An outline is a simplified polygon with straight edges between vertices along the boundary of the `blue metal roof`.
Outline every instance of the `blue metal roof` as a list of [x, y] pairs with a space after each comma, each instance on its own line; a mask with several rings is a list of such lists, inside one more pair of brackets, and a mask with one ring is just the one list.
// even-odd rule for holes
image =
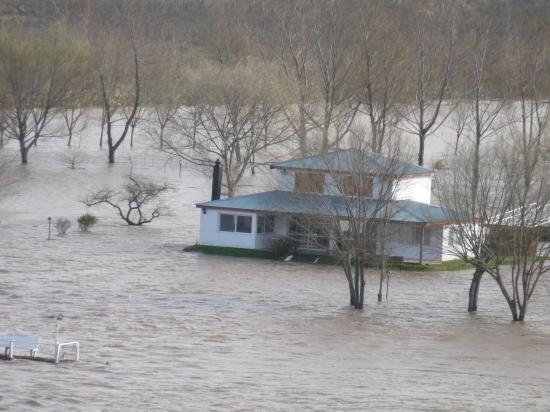
[[270, 168], [291, 169], [299, 169], [316, 170], [329, 172], [352, 173], [357, 171], [363, 169], [363, 172], [375, 174], [391, 172], [395, 174], [421, 174], [432, 173], [432, 169], [403, 162], [398, 162], [394, 164], [386, 157], [380, 154], [372, 152], [367, 152], [354, 149], [347, 149], [345, 150], [339, 150], [322, 155], [316, 155], [289, 160], [272, 164]]
[[[297, 214], [333, 216], [337, 214], [343, 218], [347, 217], [349, 211], [354, 205], [346, 204], [346, 200], [339, 196], [335, 196], [311, 193], [301, 193], [285, 191], [270, 191], [253, 194], [221, 199], [197, 204], [198, 208], [209, 208], [271, 213], [284, 214]], [[390, 202], [388, 211], [391, 221], [415, 223], [444, 223], [450, 220], [450, 214], [440, 207], [409, 200], [396, 200]], [[368, 199], [361, 206], [374, 211], [379, 201], [375, 199]]]

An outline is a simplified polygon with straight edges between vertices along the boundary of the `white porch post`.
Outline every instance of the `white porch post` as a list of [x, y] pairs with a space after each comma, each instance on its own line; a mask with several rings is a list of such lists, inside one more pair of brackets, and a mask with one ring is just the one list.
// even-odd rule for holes
[[423, 224], [421, 228], [421, 238], [420, 247], [419, 262], [422, 266], [423, 262], [423, 258], [424, 240], [425, 228], [426, 224]]

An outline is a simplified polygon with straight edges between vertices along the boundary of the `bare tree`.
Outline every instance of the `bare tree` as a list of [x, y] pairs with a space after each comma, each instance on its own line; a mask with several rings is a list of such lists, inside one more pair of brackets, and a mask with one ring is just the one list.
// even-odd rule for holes
[[[171, 188], [166, 184], [158, 184], [130, 177], [128, 182], [122, 191], [118, 191], [108, 188], [104, 188], [90, 195], [82, 202], [89, 207], [102, 204], [107, 204], [114, 208], [122, 219], [129, 225], [134, 226], [139, 226], [148, 223], [162, 215], [163, 211], [163, 205], [158, 201], [159, 195]], [[154, 201], [155, 205], [151, 205]]]
[[81, 133], [86, 127], [86, 107], [78, 107], [75, 105], [71, 105], [73, 106], [62, 111], [62, 115], [64, 120], [68, 135], [67, 147], [70, 147], [72, 142], [73, 137], [75, 133]]
[[[470, 192], [468, 198], [471, 208], [470, 213], [471, 217], [481, 212], [477, 207], [476, 203], [480, 195], [478, 185], [480, 184], [481, 152], [482, 143], [499, 131], [506, 124], [500, 116], [506, 100], [504, 95], [498, 98], [492, 97], [488, 87], [489, 73], [490, 66], [494, 61], [498, 53], [496, 46], [490, 43], [491, 21], [486, 21], [485, 23], [471, 30], [465, 41], [467, 52], [464, 64], [466, 77], [464, 81], [465, 96], [468, 100], [466, 104], [459, 103], [454, 115], [456, 135], [455, 154], [458, 150], [458, 142], [464, 128], [469, 129], [472, 140], [472, 149], [467, 151], [468, 155], [472, 157], [468, 164], [472, 168], [467, 170], [472, 173], [472, 177], [466, 180], [470, 183]], [[470, 287], [468, 311], [477, 311], [479, 286], [484, 272], [483, 267], [490, 256], [486, 254], [477, 257], [481, 264], [476, 265], [476, 269], [473, 275]], [[474, 230], [473, 235], [484, 235]], [[484, 239], [477, 239], [478, 244]], [[479, 252], [483, 252], [483, 248]]]
[[307, 113], [309, 119], [321, 135], [320, 152], [325, 153], [332, 147], [338, 147], [340, 143], [348, 134], [354, 122], [360, 103], [354, 98], [353, 83], [357, 66], [353, 56], [357, 46], [355, 24], [351, 14], [345, 12], [347, 3], [336, 1], [319, 2], [313, 29], [314, 50], [318, 76], [318, 87], [321, 105], [311, 105]]
[[[120, 14], [124, 30], [101, 37], [102, 42], [98, 41], [99, 35], [92, 39], [91, 33], [89, 33], [90, 40], [94, 45], [96, 60], [96, 69], [101, 103], [105, 117], [105, 122], [108, 150], [108, 160], [110, 164], [115, 163], [115, 153], [125, 139], [140, 106], [141, 81], [140, 72], [140, 62], [133, 24], [129, 19], [127, 12], [119, 1], [116, 11]], [[131, 108], [128, 114], [124, 116], [124, 110], [127, 106]]]
[[361, 58], [363, 63], [358, 80], [359, 91], [358, 96], [362, 104], [358, 107], [360, 112], [367, 115], [370, 127], [371, 141], [371, 150], [377, 153], [381, 152], [385, 146], [385, 139], [387, 135], [393, 135], [400, 119], [399, 111], [395, 108], [401, 96], [401, 91], [404, 86], [403, 82], [405, 65], [406, 61], [403, 57], [405, 43], [402, 37], [401, 30], [393, 24], [389, 23], [395, 20], [377, 4], [368, 4], [361, 19]]
[[405, 106], [403, 127], [404, 131], [418, 136], [419, 145], [418, 154], [418, 165], [424, 165], [425, 142], [427, 137], [438, 129], [449, 114], [450, 110], [442, 114], [442, 107], [451, 75], [455, 45], [455, 15], [453, 7], [449, 7], [448, 2], [431, 2], [427, 9], [419, 8], [419, 12], [415, 15], [414, 58], [415, 70], [412, 70], [414, 77], [410, 80], [410, 84], [414, 85], [409, 98], [413, 101]]
[[154, 60], [158, 63], [155, 65], [146, 89], [146, 94], [147, 102], [151, 107], [151, 114], [148, 122], [150, 127], [149, 132], [159, 143], [161, 149], [164, 149], [164, 142], [165, 134], [168, 129], [169, 124], [174, 121], [179, 108], [183, 103], [183, 84], [182, 71], [179, 64], [178, 56], [173, 53], [170, 55], [159, 56]]
[[[130, 123], [130, 147], [133, 147], [134, 141], [134, 136], [135, 130], [140, 123], [146, 118], [145, 113], [145, 108], [141, 104], [137, 109]], [[125, 107], [123, 110], [124, 116], [127, 120], [131, 116], [133, 109], [132, 107]]]
[[454, 105], [454, 109], [452, 113], [449, 118], [450, 126], [453, 130], [455, 139], [454, 140], [453, 155], [457, 157], [459, 150], [459, 144], [463, 135], [469, 125], [470, 125], [471, 117], [470, 105], [468, 101], [459, 101]]
[[[300, 152], [303, 156], [308, 153], [308, 132], [311, 127], [307, 115], [307, 109], [310, 91], [310, 80], [314, 55], [313, 50], [314, 40], [311, 8], [301, 1], [276, 4], [271, 3], [268, 12], [270, 16], [274, 16], [276, 21], [279, 44], [275, 54], [280, 61], [285, 77], [289, 83], [288, 92], [293, 95], [292, 105], [283, 107], [284, 114], [298, 139]], [[297, 112], [293, 109], [297, 105]]]
[[300, 191], [308, 192], [303, 214], [294, 218], [295, 233], [290, 233], [291, 238], [300, 246], [306, 238], [308, 243], [312, 243], [320, 248], [329, 249], [340, 261], [347, 281], [350, 297], [350, 305], [357, 309], [363, 309], [365, 293], [365, 267], [367, 262], [378, 261], [382, 263], [380, 270], [381, 284], [387, 274], [384, 263], [391, 248], [387, 241], [389, 232], [387, 226], [391, 218], [400, 211], [401, 205], [397, 202], [393, 202], [397, 187], [396, 182], [402, 174], [402, 164], [399, 160], [399, 152], [397, 146], [386, 150], [386, 156], [371, 152], [369, 143], [364, 142], [355, 142], [352, 149], [336, 151], [321, 155], [324, 160], [324, 168], [328, 171], [326, 175], [309, 173], [310, 186], [304, 186], [304, 181], [299, 184]]
[[[529, 42], [538, 46], [533, 48], [523, 47], [518, 35], [514, 35], [511, 49], [510, 76], [513, 80], [513, 93], [519, 96], [519, 101], [508, 106], [506, 128], [499, 127], [500, 140], [485, 148], [479, 146], [485, 135], [484, 131], [494, 122], [491, 109], [487, 109], [473, 112], [476, 140], [465, 156], [459, 158], [449, 171], [451, 176], [439, 185], [442, 193], [441, 200], [455, 216], [449, 248], [456, 256], [474, 265], [476, 269], [471, 285], [469, 299], [469, 311], [477, 310], [477, 295], [481, 278], [485, 272], [494, 279], [509, 306], [514, 320], [524, 320], [529, 301], [539, 281], [548, 269], [544, 262], [550, 250], [537, 248], [543, 226], [547, 223], [550, 217], [550, 188], [546, 181], [547, 159], [544, 154], [550, 116], [550, 106], [541, 91], [544, 85], [539, 83], [543, 79], [549, 63], [545, 60], [544, 41], [530, 38]], [[475, 100], [474, 107], [484, 107]], [[481, 84], [478, 76], [476, 84]]]
[[1, 83], [6, 85], [5, 131], [7, 136], [19, 142], [22, 163], [26, 164], [28, 160], [28, 152], [43, 134], [59, 108], [66, 100], [74, 97], [84, 76], [88, 59], [87, 50], [62, 25], [55, 25], [42, 38], [34, 38], [29, 35], [15, 35], [4, 32], [0, 33], [0, 75], [3, 79]]
[[281, 105], [273, 94], [277, 89], [268, 81], [270, 68], [250, 63], [246, 65], [237, 65], [231, 68], [204, 65], [201, 74], [197, 74], [190, 87], [198, 87], [203, 92], [193, 107], [179, 110], [176, 131], [170, 139], [165, 141], [165, 150], [191, 163], [205, 168], [209, 171], [212, 164], [217, 158], [222, 162], [223, 184], [229, 197], [236, 193], [239, 184], [249, 165], [255, 160], [255, 156], [272, 146], [287, 140], [289, 136], [287, 127], [281, 116]]

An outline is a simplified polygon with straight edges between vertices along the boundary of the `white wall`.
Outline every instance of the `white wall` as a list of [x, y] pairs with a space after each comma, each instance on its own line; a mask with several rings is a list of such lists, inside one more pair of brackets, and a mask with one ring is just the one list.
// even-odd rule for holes
[[[245, 248], [252, 249], [256, 247], [256, 231], [257, 219], [254, 213], [228, 211], [207, 208], [201, 211], [201, 219], [199, 244], [204, 245], [228, 247]], [[252, 216], [252, 233], [229, 232], [219, 231], [219, 214], [228, 214]]]
[[295, 177], [293, 170], [275, 169], [276, 175], [276, 190], [285, 191], [294, 191]]
[[430, 204], [431, 202], [431, 188], [432, 176], [421, 176], [417, 177], [405, 178], [397, 181], [397, 185], [395, 189], [395, 194], [394, 198], [397, 200], [411, 200], [423, 203]]
[[[417, 224], [391, 224], [388, 230], [388, 235], [386, 254], [392, 256], [401, 256], [406, 260], [419, 261], [420, 255], [420, 244], [415, 242], [415, 236], [416, 228], [421, 226]], [[444, 226], [435, 226], [424, 230], [430, 231], [430, 244], [424, 244], [423, 253], [423, 258], [424, 262], [433, 261], [450, 260], [455, 258], [450, 255], [444, 253], [443, 245], [444, 239]], [[381, 253], [380, 248], [377, 252]]]
[[[396, 181], [395, 200], [411, 200], [427, 204], [431, 204], [431, 190], [432, 176], [420, 176], [407, 178]], [[287, 191], [294, 191], [295, 175], [294, 170], [290, 170], [276, 169], [276, 190]], [[338, 187], [331, 175], [328, 173], [325, 174], [325, 194], [334, 195], [339, 195]], [[379, 179], [375, 178], [373, 184], [373, 196], [379, 192]]]

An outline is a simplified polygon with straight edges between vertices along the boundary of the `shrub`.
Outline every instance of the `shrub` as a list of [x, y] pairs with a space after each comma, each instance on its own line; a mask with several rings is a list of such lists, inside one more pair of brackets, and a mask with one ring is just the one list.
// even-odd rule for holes
[[439, 159], [434, 163], [433, 168], [436, 170], [441, 170], [445, 168], [445, 163], [443, 159]]
[[57, 230], [59, 235], [65, 235], [70, 227], [71, 227], [71, 223], [70, 220], [62, 217], [57, 220], [56, 225]]
[[77, 221], [81, 230], [86, 231], [97, 222], [97, 218], [93, 215], [89, 213], [83, 214], [85, 215], [80, 216], [78, 220]]
[[293, 240], [287, 237], [282, 237], [280, 238], [272, 239], [271, 248], [274, 255], [281, 258], [287, 256], [291, 252], [295, 250], [296, 244]]

